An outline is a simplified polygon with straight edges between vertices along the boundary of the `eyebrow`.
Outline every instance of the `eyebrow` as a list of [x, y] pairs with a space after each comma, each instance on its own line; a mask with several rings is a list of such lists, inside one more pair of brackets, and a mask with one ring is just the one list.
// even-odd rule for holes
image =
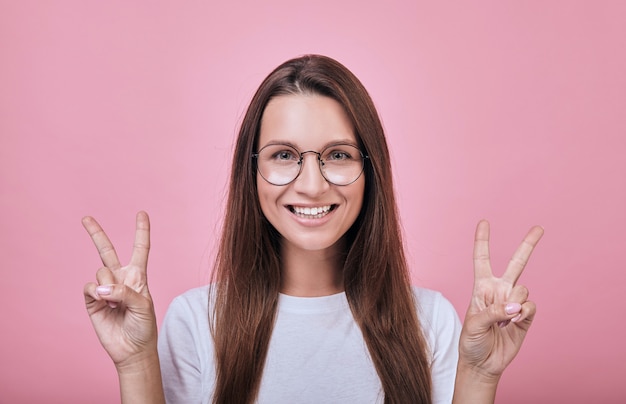
[[[329, 147], [336, 145], [349, 145], [354, 147], [360, 149], [359, 145], [351, 139], [339, 139], [328, 142], [321, 147], [320, 150], [323, 150]], [[269, 145], [284, 145], [289, 146], [299, 151], [303, 151], [304, 149], [289, 141], [279, 140], [272, 140], [258, 147], [260, 151], [260, 149]]]

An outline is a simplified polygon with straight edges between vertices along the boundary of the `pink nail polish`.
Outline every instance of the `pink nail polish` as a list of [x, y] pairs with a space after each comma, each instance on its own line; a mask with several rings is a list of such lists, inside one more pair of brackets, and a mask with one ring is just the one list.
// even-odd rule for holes
[[521, 318], [521, 313], [519, 314], [512, 319], [511, 318], [511, 322], [515, 322], [514, 323], [519, 321]]
[[507, 314], [513, 314], [518, 313], [521, 309], [521, 304], [517, 303], [508, 303], [505, 308], [506, 315]]
[[103, 296], [110, 295], [112, 291], [112, 287], [107, 285], [101, 285], [103, 286], [98, 286], [96, 289], [96, 293], [99, 295]]

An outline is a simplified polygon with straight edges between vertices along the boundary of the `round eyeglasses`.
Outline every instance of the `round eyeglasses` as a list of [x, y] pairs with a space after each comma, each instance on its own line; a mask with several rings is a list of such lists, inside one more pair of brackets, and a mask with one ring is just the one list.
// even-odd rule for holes
[[302, 170], [304, 155], [308, 153], [316, 154], [320, 171], [323, 177], [331, 184], [342, 186], [348, 185], [356, 181], [364, 170], [364, 160], [368, 158], [356, 146], [349, 144], [333, 144], [318, 152], [312, 150], [300, 152], [292, 146], [285, 144], [269, 144], [260, 149], [257, 153], [253, 153], [251, 157], [256, 159], [258, 172], [268, 183], [279, 186], [287, 185], [292, 182], [298, 177]]

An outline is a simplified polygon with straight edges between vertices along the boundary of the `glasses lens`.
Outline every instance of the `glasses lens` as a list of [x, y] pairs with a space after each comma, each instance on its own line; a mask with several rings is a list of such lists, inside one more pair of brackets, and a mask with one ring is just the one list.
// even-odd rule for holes
[[274, 185], [284, 185], [289, 183], [296, 178], [300, 170], [299, 159], [299, 154], [297, 150], [287, 145], [276, 144], [274, 145], [268, 145], [264, 147], [258, 152], [257, 163], [258, 171], [265, 180]]
[[324, 176], [329, 182], [338, 185], [347, 185], [357, 180], [363, 171], [363, 161], [364, 157], [358, 148], [352, 145], [344, 144], [337, 144], [324, 149], [321, 154], [321, 169]]

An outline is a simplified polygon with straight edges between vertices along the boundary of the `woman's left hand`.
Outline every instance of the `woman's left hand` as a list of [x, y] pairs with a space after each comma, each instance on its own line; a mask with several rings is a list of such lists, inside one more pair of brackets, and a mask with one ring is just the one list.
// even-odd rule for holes
[[529, 293], [527, 288], [516, 283], [522, 273], [533, 250], [543, 234], [543, 229], [538, 226], [531, 228], [511, 259], [503, 276], [499, 278], [493, 275], [490, 262], [489, 247], [489, 223], [481, 220], [476, 229], [474, 249], [474, 285], [471, 301], [466, 314], [460, 340], [459, 353], [459, 369], [463, 368], [497, 383], [502, 373], [519, 351], [533, 320], [536, 310], [535, 304], [528, 300]]

